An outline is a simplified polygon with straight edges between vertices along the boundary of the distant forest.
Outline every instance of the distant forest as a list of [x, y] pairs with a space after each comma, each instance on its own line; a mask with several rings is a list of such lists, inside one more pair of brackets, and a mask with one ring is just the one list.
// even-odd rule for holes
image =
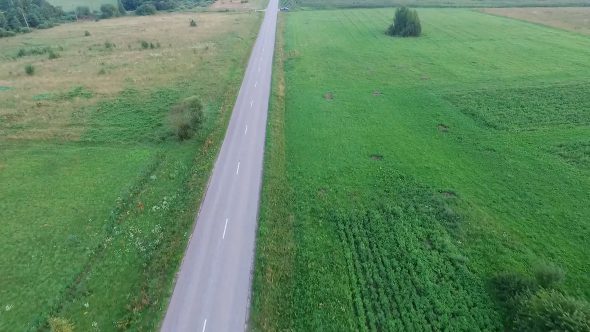
[[210, 0], [159, 0], [155, 1], [147, 0], [119, 0], [118, 5], [106, 4], [101, 7], [101, 12], [91, 11], [88, 7], [82, 6], [71, 12], [64, 12], [60, 7], [56, 7], [52, 5], [45, 0], [0, 0], [0, 37], [6, 37], [13, 36], [17, 33], [23, 33], [32, 31], [32, 29], [44, 29], [52, 27], [60, 23], [82, 19], [98, 19], [126, 15], [128, 11], [132, 11], [138, 15], [150, 15], [160, 10], [172, 10], [178, 8], [184, 8], [210, 4]]
[[53, 6], [44, 0], [0, 0], [0, 37], [13, 35], [17, 32], [27, 32], [34, 28], [48, 28], [53, 26], [64, 19], [66, 15], [62, 10]]

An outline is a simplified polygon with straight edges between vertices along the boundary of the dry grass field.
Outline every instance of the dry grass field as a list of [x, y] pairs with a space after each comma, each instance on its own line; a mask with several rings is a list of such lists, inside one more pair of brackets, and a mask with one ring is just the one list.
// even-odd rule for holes
[[590, 7], [559, 7], [555, 8], [541, 7], [533, 7], [531, 8], [492, 8], [482, 9], [483, 12], [491, 14], [503, 16], [545, 25], [556, 28], [563, 29], [584, 34], [590, 34]]
[[[21, 139], [58, 139], [76, 140], [84, 129], [83, 119], [71, 116], [73, 112], [103, 99], [112, 97], [126, 88], [146, 89], [167, 84], [184, 76], [188, 77], [195, 68], [207, 64], [209, 57], [220, 51], [216, 39], [229, 33], [236, 33], [241, 23], [248, 20], [248, 16], [216, 13], [177, 13], [148, 17], [128, 17], [90, 22], [65, 24], [52, 29], [38, 31], [34, 33], [0, 40], [0, 87], [11, 90], [0, 94], [0, 133], [0, 138]], [[50, 60], [47, 54], [17, 57], [19, 50], [41, 49], [49, 47], [60, 57]], [[69, 93], [74, 93], [76, 89], [85, 96], [81, 98], [63, 98]], [[35, 75], [25, 74], [25, 65], [34, 65]], [[189, 29], [189, 21], [193, 17], [198, 23], [198, 27]], [[147, 42], [147, 48], [142, 47], [142, 41]], [[89, 32], [91, 36], [85, 36], [85, 31]]]

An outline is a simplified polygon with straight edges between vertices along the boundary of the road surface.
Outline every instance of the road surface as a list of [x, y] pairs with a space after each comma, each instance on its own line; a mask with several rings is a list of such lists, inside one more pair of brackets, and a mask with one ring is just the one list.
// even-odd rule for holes
[[249, 310], [251, 283], [263, 162], [267, 114], [268, 108], [278, 6], [277, 0], [270, 0], [260, 31], [254, 46], [224, 140], [196, 221], [196, 226], [192, 235], [179, 272], [173, 294], [162, 327], [164, 332], [243, 331], [246, 327]]

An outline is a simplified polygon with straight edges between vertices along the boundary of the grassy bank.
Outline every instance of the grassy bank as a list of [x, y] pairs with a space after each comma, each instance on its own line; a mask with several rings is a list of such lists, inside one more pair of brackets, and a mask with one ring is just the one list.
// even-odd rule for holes
[[427, 330], [501, 330], [506, 313], [496, 297], [493, 281], [497, 273], [506, 272], [531, 276], [538, 264], [555, 263], [568, 275], [559, 290], [578, 298], [590, 300], [587, 257], [590, 249], [585, 240], [589, 233], [587, 140], [590, 121], [589, 106], [585, 98], [590, 88], [586, 81], [590, 69], [585, 64], [590, 43], [587, 37], [519, 21], [464, 10], [446, 9], [420, 9], [424, 37], [394, 40], [383, 33], [391, 19], [392, 10], [352, 10], [295, 12], [285, 15], [284, 43], [275, 70], [284, 72], [285, 95], [281, 97], [281, 76], [275, 72], [275, 94], [272, 107], [258, 251], [253, 314], [254, 326], [262, 330]]

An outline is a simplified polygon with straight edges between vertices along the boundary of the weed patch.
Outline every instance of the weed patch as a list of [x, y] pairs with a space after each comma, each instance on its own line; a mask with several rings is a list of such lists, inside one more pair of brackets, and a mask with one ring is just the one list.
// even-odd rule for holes
[[590, 84], [573, 84], [562, 86], [540, 87], [474, 91], [464, 94], [447, 96], [463, 113], [470, 115], [480, 124], [499, 130], [524, 130], [560, 126], [584, 126], [590, 124], [590, 98], [585, 97], [590, 94]]
[[455, 246], [452, 239], [443, 226], [450, 221], [443, 218], [445, 206], [431, 199], [429, 191], [398, 174], [382, 174], [384, 190], [376, 202], [379, 207], [368, 209], [353, 210], [349, 212], [334, 211], [325, 219], [334, 223], [341, 239], [349, 267], [354, 306], [358, 329], [383, 330], [408, 330], [418, 326], [422, 329], [442, 330], [448, 328], [452, 330], [467, 330], [471, 329], [492, 330], [498, 328], [498, 320], [490, 302], [481, 302], [487, 296], [484, 288], [469, 270], [465, 258]]
[[581, 141], [572, 142], [559, 144], [552, 148], [551, 151], [561, 157], [565, 161], [575, 166], [586, 169], [590, 168], [590, 141]]

